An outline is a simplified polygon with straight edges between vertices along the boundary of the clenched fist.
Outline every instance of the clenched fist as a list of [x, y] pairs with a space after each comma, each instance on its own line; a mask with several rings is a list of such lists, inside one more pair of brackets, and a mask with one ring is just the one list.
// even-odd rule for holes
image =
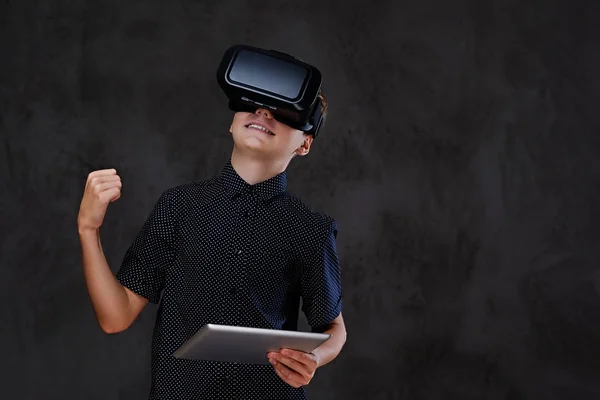
[[82, 200], [80, 206], [77, 223], [79, 231], [88, 230], [96, 230], [102, 225], [107, 208], [109, 203], [117, 200], [121, 195], [122, 182], [115, 169], [105, 169], [91, 172], [88, 176]]

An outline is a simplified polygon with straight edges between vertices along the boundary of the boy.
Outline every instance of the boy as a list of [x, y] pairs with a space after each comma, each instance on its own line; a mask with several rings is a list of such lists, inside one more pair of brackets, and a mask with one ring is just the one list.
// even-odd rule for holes
[[[159, 305], [152, 345], [152, 380], [149, 399], [305, 399], [304, 386], [310, 382], [317, 368], [329, 363], [339, 354], [346, 340], [345, 324], [342, 317], [341, 280], [335, 242], [337, 233], [336, 221], [325, 214], [312, 211], [299, 200], [286, 191], [286, 169], [292, 158], [308, 154], [313, 140], [312, 136], [278, 121], [268, 108], [259, 108], [252, 112], [236, 112], [230, 128], [233, 139], [233, 149], [229, 159], [218, 176], [201, 182], [192, 182], [164, 190], [125, 256], [116, 277], [112, 272], [102, 252], [99, 232], [108, 204], [120, 198], [121, 180], [114, 169], [98, 170], [89, 174], [78, 217], [84, 277], [99, 325], [107, 333], [121, 332], [129, 327], [149, 301]], [[329, 332], [333, 337], [309, 354], [284, 349], [268, 355], [271, 365], [253, 365], [176, 359], [171, 354], [207, 323], [296, 330], [300, 299], [312, 331]], [[318, 95], [323, 114], [327, 113], [327, 104], [323, 95]]]

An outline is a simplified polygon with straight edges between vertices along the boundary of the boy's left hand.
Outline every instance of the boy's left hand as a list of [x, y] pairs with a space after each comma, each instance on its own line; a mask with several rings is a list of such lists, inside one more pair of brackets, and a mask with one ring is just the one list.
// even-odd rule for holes
[[319, 365], [318, 359], [316, 355], [312, 353], [306, 353], [289, 349], [283, 349], [279, 352], [272, 352], [268, 353], [269, 359], [279, 377], [290, 385], [296, 388], [306, 385], [310, 382], [314, 375], [315, 371]]

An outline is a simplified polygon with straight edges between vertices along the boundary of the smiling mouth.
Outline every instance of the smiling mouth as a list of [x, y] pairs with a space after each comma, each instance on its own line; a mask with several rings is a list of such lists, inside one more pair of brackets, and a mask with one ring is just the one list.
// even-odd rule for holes
[[270, 135], [274, 136], [274, 133], [266, 128], [264, 126], [253, 123], [251, 123], [244, 126], [247, 128], [256, 129], [264, 132]]

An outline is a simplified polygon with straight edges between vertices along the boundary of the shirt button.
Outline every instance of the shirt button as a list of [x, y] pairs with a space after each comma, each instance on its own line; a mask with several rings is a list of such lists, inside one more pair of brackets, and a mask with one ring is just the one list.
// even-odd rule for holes
[[235, 295], [237, 292], [236, 288], [230, 288], [229, 292], [231, 295]]

